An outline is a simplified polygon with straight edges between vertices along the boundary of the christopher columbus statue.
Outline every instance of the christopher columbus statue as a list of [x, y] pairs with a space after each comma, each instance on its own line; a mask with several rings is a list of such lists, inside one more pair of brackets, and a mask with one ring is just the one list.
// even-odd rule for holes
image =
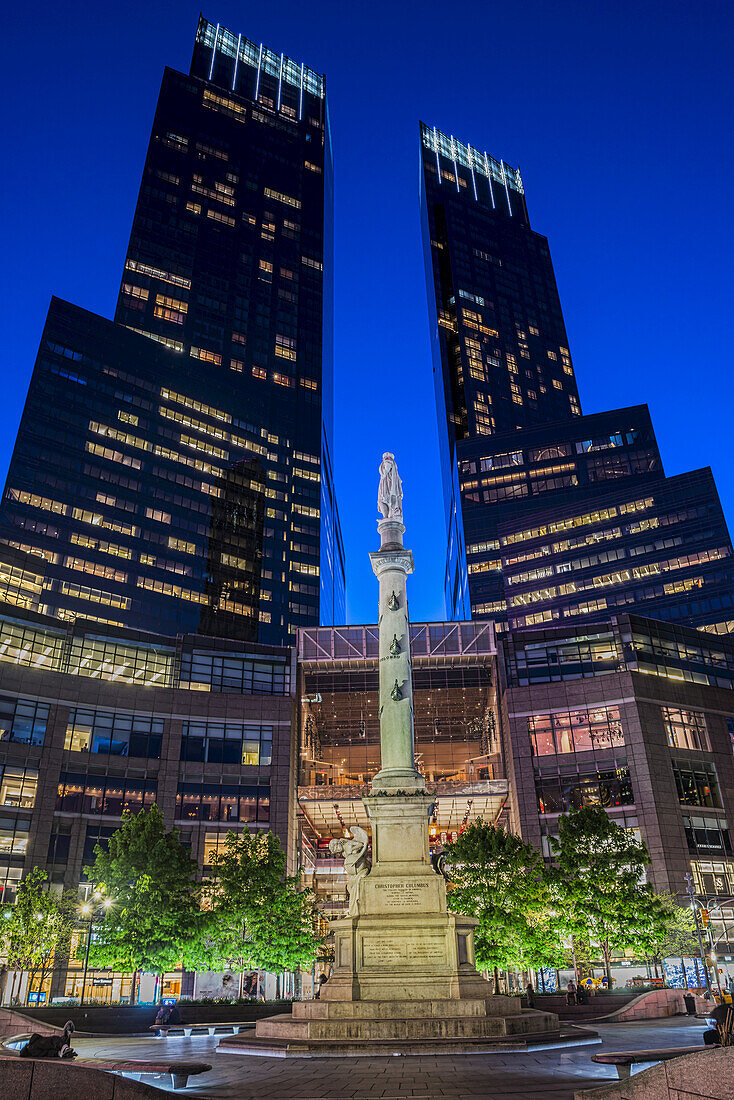
[[380, 468], [380, 478], [377, 503], [379, 511], [383, 518], [397, 519], [402, 520], [403, 516], [402, 507], [402, 500], [403, 494], [402, 485], [394, 455], [387, 451], [383, 456]]

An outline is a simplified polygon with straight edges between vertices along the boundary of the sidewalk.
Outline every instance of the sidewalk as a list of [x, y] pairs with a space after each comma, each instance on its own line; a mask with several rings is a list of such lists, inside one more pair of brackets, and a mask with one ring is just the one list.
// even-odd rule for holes
[[590, 1056], [602, 1050], [639, 1049], [701, 1044], [706, 1022], [681, 1018], [630, 1024], [596, 1025], [603, 1044], [527, 1053], [338, 1059], [275, 1059], [216, 1053], [217, 1038], [125, 1039], [84, 1039], [73, 1043], [81, 1055], [105, 1057], [160, 1058], [164, 1048], [167, 1056], [212, 1061], [212, 1072], [191, 1080], [185, 1096], [252, 1100], [444, 1100], [523, 1098], [527, 1100], [572, 1100], [574, 1090], [616, 1080], [614, 1068], [594, 1065]]

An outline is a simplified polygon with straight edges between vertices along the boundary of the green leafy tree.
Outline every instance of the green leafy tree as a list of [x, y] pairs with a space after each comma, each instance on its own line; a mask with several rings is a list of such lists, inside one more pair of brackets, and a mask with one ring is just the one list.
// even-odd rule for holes
[[134, 814], [124, 814], [121, 825], [111, 837], [106, 849], [96, 845], [94, 865], [85, 868], [86, 875], [111, 901], [104, 919], [95, 925], [89, 955], [91, 965], [124, 971], [161, 973], [184, 964], [194, 969], [200, 964], [199, 942], [202, 922], [201, 885], [197, 880], [198, 866], [181, 843], [175, 831], [166, 831], [163, 816], [156, 805]]
[[658, 898], [664, 909], [665, 925], [659, 930], [658, 935], [652, 938], [649, 945], [649, 956], [654, 962], [657, 970], [658, 964], [662, 969], [663, 959], [672, 957], [680, 959], [684, 977], [686, 976], [684, 957], [699, 956], [700, 950], [696, 932], [695, 919], [689, 903], [681, 905], [673, 894], [666, 892], [660, 892]]
[[240, 971], [253, 967], [279, 972], [309, 965], [315, 959], [319, 944], [312, 894], [301, 889], [298, 877], [286, 875], [286, 857], [277, 834], [270, 832], [245, 831], [226, 835], [223, 849], [212, 857], [212, 873], [206, 887], [211, 910], [203, 944], [211, 969], [221, 969], [227, 964]]
[[[55, 955], [67, 947], [74, 922], [75, 898], [68, 893], [61, 895], [48, 891], [46, 886], [48, 875], [42, 868], [34, 867], [19, 884], [14, 906], [6, 912], [0, 931], [3, 942], [3, 950], [9, 970], [29, 972], [26, 997], [28, 1001], [35, 985], [39, 991], [53, 966]], [[15, 978], [14, 974], [11, 1002], [15, 995]]]
[[565, 911], [564, 917], [567, 930], [580, 940], [598, 946], [603, 956], [608, 983], [611, 987], [611, 960], [613, 952], [631, 949], [648, 956], [651, 945], [662, 933], [666, 925], [665, 907], [650, 886], [642, 881], [644, 870], [650, 859], [646, 846], [631, 833], [612, 820], [602, 807], [586, 807], [559, 818], [559, 837], [551, 842], [557, 866], [557, 879]]
[[512, 966], [523, 968], [558, 965], [563, 955], [554, 897], [541, 853], [515, 835], [493, 825], [478, 821], [469, 826], [452, 842], [446, 846], [445, 857], [453, 885], [448, 894], [448, 903], [451, 910], [476, 918], [479, 922], [475, 932], [475, 949], [478, 966], [482, 969], [502, 969]]

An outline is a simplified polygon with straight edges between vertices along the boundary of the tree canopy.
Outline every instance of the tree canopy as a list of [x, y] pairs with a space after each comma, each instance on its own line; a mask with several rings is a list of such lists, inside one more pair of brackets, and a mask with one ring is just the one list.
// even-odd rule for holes
[[648, 954], [657, 964], [666, 958], [674, 957], [678, 959], [685, 957], [700, 955], [694, 915], [689, 904], [681, 905], [673, 894], [664, 892], [657, 895], [664, 912], [666, 922], [664, 926], [656, 930], [656, 934], [650, 938]]
[[301, 889], [298, 876], [286, 876], [286, 857], [276, 833], [255, 831], [228, 832], [222, 849], [213, 856], [211, 876], [206, 885], [208, 903], [211, 907], [205, 937], [205, 947], [213, 970], [228, 964], [239, 971], [253, 966], [277, 972], [309, 964], [315, 959], [319, 942], [315, 929], [313, 898], [310, 892]]
[[552, 887], [541, 853], [515, 835], [493, 825], [478, 821], [469, 826], [452, 842], [447, 845], [445, 855], [453, 885], [448, 894], [449, 909], [479, 919], [475, 934], [475, 950], [478, 966], [482, 969], [517, 967], [521, 968], [558, 965], [563, 952]]
[[52, 967], [56, 953], [66, 947], [73, 927], [75, 912], [75, 897], [49, 891], [46, 885], [48, 876], [45, 870], [35, 867], [20, 881], [13, 907], [5, 912], [0, 928], [3, 950], [9, 969], [29, 972], [26, 998], [29, 998], [35, 983], [40, 988]]
[[559, 837], [550, 840], [557, 867], [557, 879], [563, 906], [563, 918], [568, 931], [581, 940], [598, 946], [602, 952], [609, 983], [612, 952], [633, 949], [644, 955], [651, 955], [651, 945], [661, 938], [671, 916], [649, 884], [643, 881], [645, 868], [650, 859], [646, 846], [631, 832], [613, 821], [602, 807], [586, 807], [559, 818]]
[[85, 868], [85, 873], [96, 887], [103, 888], [110, 904], [103, 919], [95, 924], [90, 947], [91, 965], [126, 971], [144, 970], [157, 973], [176, 968], [183, 962], [195, 969], [200, 961], [198, 950], [201, 921], [201, 884], [197, 881], [198, 867], [174, 831], [166, 831], [163, 816], [156, 805], [134, 814], [124, 814], [121, 825], [111, 837], [106, 848], [95, 846], [95, 864]]

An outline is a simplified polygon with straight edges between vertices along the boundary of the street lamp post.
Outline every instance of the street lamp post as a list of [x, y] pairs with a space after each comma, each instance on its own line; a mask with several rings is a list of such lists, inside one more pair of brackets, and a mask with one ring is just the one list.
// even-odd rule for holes
[[685, 876], [687, 892], [693, 909], [701, 959], [704, 971], [705, 980], [708, 993], [713, 997], [708, 970], [704, 953], [701, 929], [698, 910], [698, 904], [694, 891], [692, 875], [689, 871]]
[[719, 973], [718, 960], [715, 954], [719, 942], [724, 938], [729, 939], [729, 931], [723, 911], [725, 906], [729, 908], [734, 901], [733, 897], [721, 897], [717, 894], [706, 897], [704, 906], [710, 916], [717, 911], [721, 914], [722, 932], [715, 937], [713, 928], [710, 922], [707, 930], [711, 948], [711, 956], [719, 992], [723, 1000], [723, 992]]
[[84, 921], [87, 925], [87, 934], [80, 1006], [84, 1004], [88, 970], [89, 956], [93, 925], [96, 919], [103, 920], [106, 913], [112, 903], [112, 899], [108, 897], [103, 897], [102, 891], [98, 890], [92, 894], [92, 900], [95, 904], [86, 903], [81, 906], [80, 912], [85, 915]]

